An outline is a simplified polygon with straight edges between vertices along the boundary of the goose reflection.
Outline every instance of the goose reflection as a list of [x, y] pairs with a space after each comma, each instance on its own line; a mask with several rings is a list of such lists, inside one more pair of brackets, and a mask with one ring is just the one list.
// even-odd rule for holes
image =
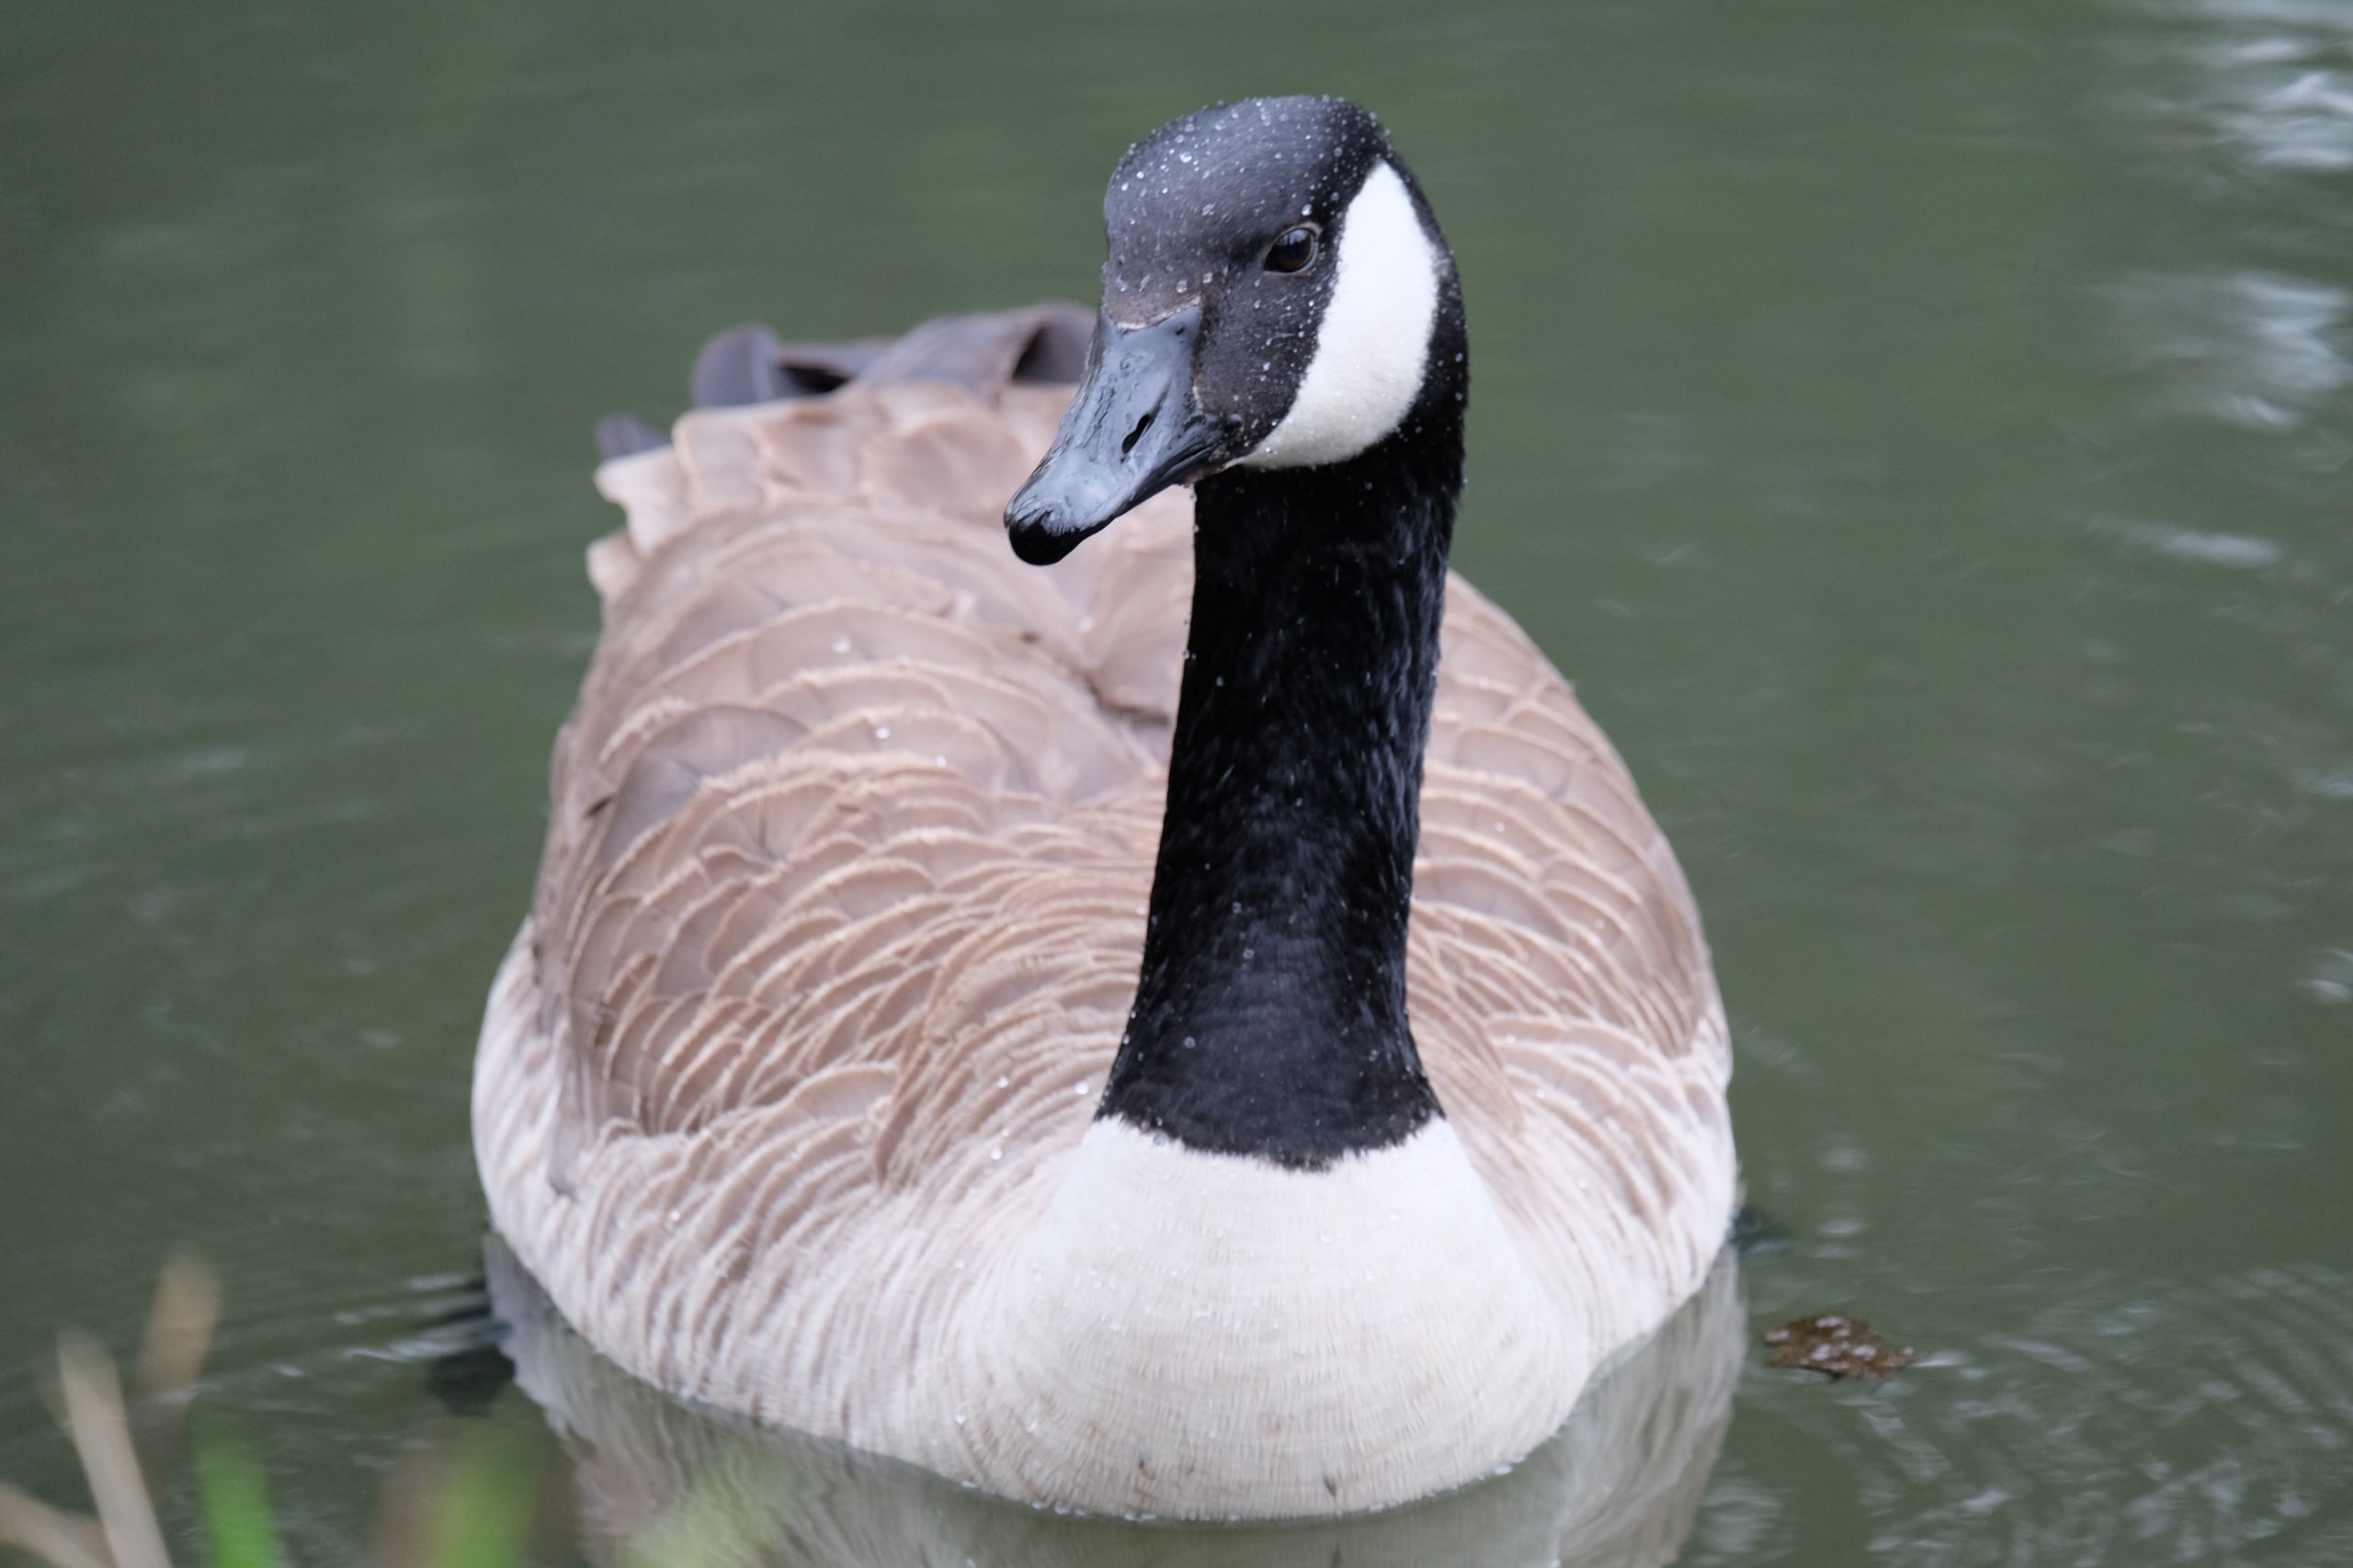
[[569, 1330], [513, 1257], [493, 1241], [486, 1259], [492, 1301], [519, 1385], [540, 1407], [569, 1453], [581, 1544], [591, 1562], [824, 1568], [902, 1568], [915, 1563], [995, 1568], [1271, 1568], [1305, 1563], [1351, 1568], [1556, 1562], [1579, 1568], [1647, 1568], [1673, 1561], [1688, 1534], [1728, 1424], [1745, 1341], [1738, 1266], [1728, 1248], [1696, 1297], [1659, 1331], [1597, 1378], [1563, 1428], [1508, 1472], [1438, 1498], [1386, 1513], [1288, 1526], [1176, 1527], [1053, 1516], [967, 1490], [906, 1465], [824, 1440], [763, 1429], [687, 1407], [620, 1372]]

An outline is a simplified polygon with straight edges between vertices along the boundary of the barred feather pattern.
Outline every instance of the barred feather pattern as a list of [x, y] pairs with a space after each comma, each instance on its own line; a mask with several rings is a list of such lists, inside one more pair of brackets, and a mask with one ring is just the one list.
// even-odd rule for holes
[[[628, 522], [589, 551], [605, 631], [552, 760], [550, 824], [534, 902], [492, 990], [473, 1088], [476, 1147], [496, 1228], [571, 1324], [626, 1369], [672, 1393], [882, 1452], [1019, 1499], [1159, 1515], [1326, 1513], [1404, 1500], [1511, 1454], [1442, 1456], [1482, 1435], [1425, 1413], [1416, 1442], [1358, 1420], [1322, 1433], [1244, 1392], [1241, 1427], [1182, 1445], [1183, 1463], [1138, 1465], [1131, 1436], [1201, 1420], [1202, 1389], [1247, 1368], [1129, 1367], [1113, 1324], [1084, 1346], [1020, 1345], [1010, 1272], [1071, 1180], [1136, 982], [1190, 591], [1189, 501], [1157, 497], [1051, 571], [1022, 566], [1006, 550], [997, 512], [1048, 443], [1067, 392], [997, 380], [976, 389], [940, 381], [855, 382], [824, 397], [688, 415], [670, 446], [608, 462], [597, 479]], [[1552, 666], [1502, 611], [1451, 578], [1422, 811], [1408, 974], [1414, 1034], [1461, 1152], [1511, 1249], [1517, 1301], [1537, 1304], [1510, 1432], [1557, 1426], [1597, 1365], [1665, 1319], [1708, 1274], [1733, 1203], [1727, 1031], [1688, 888], [1621, 762]], [[1417, 1374], [1378, 1358], [1349, 1375], [1415, 1389]], [[1094, 1408], [1132, 1373], [1134, 1410]], [[1100, 1375], [1062, 1381], [1057, 1359], [1076, 1357]], [[1347, 1324], [1303, 1324], [1285, 1332], [1345, 1339]], [[1472, 1354], [1434, 1334], [1427, 1356]]]

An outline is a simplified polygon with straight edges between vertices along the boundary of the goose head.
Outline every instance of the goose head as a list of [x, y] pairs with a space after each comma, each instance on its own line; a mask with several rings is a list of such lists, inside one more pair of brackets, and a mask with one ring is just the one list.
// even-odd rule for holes
[[1014, 551], [1034, 565], [1060, 561], [1086, 538], [1162, 489], [1238, 471], [1317, 468], [1347, 462], [1421, 425], [1416, 409], [1450, 403], [1456, 430], [1465, 381], [1461, 304], [1451, 256], [1423, 195], [1371, 114], [1332, 97], [1287, 97], [1213, 106], [1173, 120], [1128, 150], [1107, 187], [1104, 295], [1084, 378], [1046, 457], [1006, 509]]

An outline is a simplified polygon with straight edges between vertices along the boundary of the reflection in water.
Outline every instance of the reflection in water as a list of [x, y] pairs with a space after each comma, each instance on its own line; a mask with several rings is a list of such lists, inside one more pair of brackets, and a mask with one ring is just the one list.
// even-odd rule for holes
[[2094, 518], [2094, 528], [2134, 546], [2177, 559], [2233, 569], [2258, 570], [2278, 565], [2285, 557], [2281, 547], [2268, 540], [2243, 534], [2188, 528], [2166, 523], [2133, 518]]
[[2353, 168], [2353, 0], [2158, 0], [2147, 9], [2190, 30], [2154, 46], [2159, 59], [2187, 62], [2191, 68], [2155, 100], [2155, 108], [2195, 140], [2226, 143], [2242, 162], [2258, 167], [2331, 172]]
[[[2353, 1001], [2353, 951], [2339, 949], [2322, 954], [2315, 971], [2304, 981], [2305, 990], [2316, 1000], [2328, 1005], [2341, 1005]], [[2340, 798], [2353, 798], [2353, 769], [2341, 777], [2342, 791]]]
[[2241, 271], [2216, 276], [2143, 277], [2120, 285], [2113, 294], [2127, 321], [2128, 336], [2143, 358], [2176, 373], [2175, 394], [2188, 409], [2254, 429], [2284, 429], [2299, 425], [2314, 404], [2353, 382], [2353, 369], [2340, 345], [2353, 297], [2341, 288], [2278, 274]]
[[892, 1568], [912, 1563], [1089, 1567], [1115, 1563], [1232, 1568], [1281, 1564], [1574, 1564], [1578, 1568], [1643, 1568], [1673, 1561], [1687, 1537], [1726, 1428], [1745, 1349], [1738, 1267], [1728, 1250], [1697, 1297], [1661, 1331], [1597, 1381], [1560, 1434], [1506, 1474], [1444, 1497], [1389, 1513], [1297, 1526], [1177, 1529], [1061, 1517], [990, 1498], [900, 1463], [799, 1435], [766, 1432], [688, 1410], [601, 1359], [564, 1325], [512, 1256], [494, 1240], [486, 1258], [493, 1301], [520, 1386], [539, 1403], [572, 1456], [582, 1540], [591, 1559], [616, 1562], [632, 1553], [669, 1562]]

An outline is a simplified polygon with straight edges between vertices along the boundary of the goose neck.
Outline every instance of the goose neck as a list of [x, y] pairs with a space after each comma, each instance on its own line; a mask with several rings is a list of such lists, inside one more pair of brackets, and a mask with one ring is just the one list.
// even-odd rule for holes
[[1461, 458], [1459, 422], [1433, 440], [1419, 424], [1353, 460], [1324, 468], [1222, 474], [1197, 489], [1196, 582], [1166, 801], [1136, 1004], [1102, 1110], [1196, 1148], [1308, 1166], [1403, 1141], [1438, 1111], [1406, 1022], [1405, 950], [1424, 750], [1429, 722]]

